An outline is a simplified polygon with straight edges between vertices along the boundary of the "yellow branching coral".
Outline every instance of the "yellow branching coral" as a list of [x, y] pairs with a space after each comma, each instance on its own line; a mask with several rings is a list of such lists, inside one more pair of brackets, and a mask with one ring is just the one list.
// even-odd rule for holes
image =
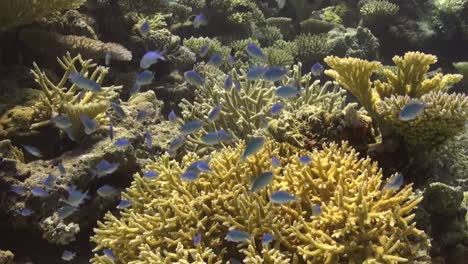
[[86, 1], [84, 0], [14, 0], [2, 0], [0, 3], [0, 32], [7, 30], [20, 25], [28, 24], [53, 12], [69, 9], [77, 8]]
[[[130, 188], [122, 196], [132, 202], [132, 206], [121, 212], [119, 217], [107, 212], [104, 222], [99, 222], [92, 240], [97, 244], [95, 252], [105, 248], [111, 248], [117, 257], [116, 263], [140, 264], [161, 263], [225, 263], [233, 257], [247, 263], [429, 263], [427, 253], [429, 241], [424, 232], [415, 227], [413, 210], [422, 199], [413, 193], [411, 185], [404, 186], [400, 191], [382, 189], [382, 171], [368, 158], [362, 159], [347, 143], [324, 145], [323, 150], [311, 152], [303, 151], [284, 144], [269, 141], [258, 153], [244, 161], [239, 160], [245, 147], [242, 143], [236, 147], [229, 147], [212, 154], [209, 163], [211, 172], [200, 174], [197, 180], [190, 182], [183, 181], [180, 176], [198, 157], [193, 153], [184, 157], [179, 163], [166, 155], [146, 167], [160, 174], [157, 178], [147, 179], [137, 174]], [[255, 193], [249, 192], [252, 180], [261, 173], [271, 170], [275, 175], [272, 183]], [[270, 195], [280, 189], [295, 195], [296, 200], [286, 205], [278, 205], [270, 202]], [[229, 230], [242, 230], [251, 234], [251, 239], [237, 245], [224, 239]], [[268, 246], [262, 246], [260, 240], [266, 232], [274, 235], [274, 241]], [[309, 155], [314, 160], [306, 166], [299, 161], [300, 155]], [[109, 263], [97, 254], [91, 261], [95, 264]], [[282, 165], [275, 168], [270, 161], [273, 156], [279, 157]], [[315, 204], [321, 205], [322, 213], [318, 216], [311, 213]], [[201, 241], [194, 245], [194, 237], [201, 233]]]
[[440, 92], [432, 92], [423, 96], [419, 99], [427, 105], [423, 114], [418, 118], [412, 122], [406, 122], [398, 119], [399, 111], [412, 99], [408, 96], [392, 96], [382, 101], [378, 106], [378, 111], [386, 124], [396, 130], [399, 135], [401, 135], [408, 145], [427, 148], [428, 145], [435, 146], [442, 143], [461, 132], [465, 129], [465, 124], [468, 117], [468, 98], [460, 94], [448, 94]]
[[[48, 78], [45, 72], [41, 71], [36, 62], [31, 72], [45, 95], [44, 100], [49, 107], [52, 114], [65, 114], [72, 120], [72, 135], [68, 135], [77, 138], [83, 134], [83, 125], [79, 118], [80, 114], [84, 114], [91, 118], [102, 121], [105, 116], [105, 111], [109, 108], [111, 99], [116, 96], [115, 90], [121, 89], [121, 86], [102, 87], [102, 92], [97, 93], [89, 91], [82, 91], [74, 84], [67, 88], [68, 77], [74, 72], [78, 72], [85, 77], [98, 83], [101, 84], [108, 72], [108, 68], [94, 64], [91, 60], [83, 60], [80, 54], [72, 58], [69, 52], [62, 59], [58, 58], [58, 62], [65, 72], [59, 82], [55, 84]], [[31, 128], [35, 129], [49, 123], [49, 119], [32, 125]]]

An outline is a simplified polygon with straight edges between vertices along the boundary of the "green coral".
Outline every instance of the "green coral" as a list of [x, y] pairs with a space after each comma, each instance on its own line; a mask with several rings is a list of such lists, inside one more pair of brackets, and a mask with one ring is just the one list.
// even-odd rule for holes
[[455, 62], [457, 63], [453, 63], [453, 65], [458, 72], [463, 76], [463, 82], [464, 88], [468, 89], [468, 62]]
[[202, 37], [191, 37], [183, 41], [183, 45], [190, 49], [193, 52], [199, 56], [200, 50], [204, 45], [208, 45], [208, 50], [207, 54], [204, 58], [210, 58], [210, 56], [214, 54], [218, 54], [226, 58], [230, 53], [230, 48], [226, 46], [223, 46], [221, 42], [218, 40], [214, 38]]
[[270, 26], [276, 27], [281, 30], [280, 31], [284, 38], [289, 40], [293, 38], [295, 34], [295, 30], [292, 18], [286, 17], [271, 17], [266, 19], [266, 23]]
[[0, 3], [0, 32], [22, 25], [28, 24], [33, 22], [36, 20], [46, 16], [51, 13], [67, 9], [73, 9], [78, 7], [86, 1], [84, 0], [20, 0], [22, 1], [14, 0], [2, 0]]
[[[69, 52], [62, 58], [57, 58], [58, 62], [65, 72], [59, 82], [55, 84], [39, 67], [35, 62], [34, 67], [31, 72], [44, 94], [44, 101], [48, 106], [52, 115], [61, 114], [67, 115], [71, 119], [72, 123], [71, 131], [66, 132], [72, 138], [78, 138], [84, 134], [83, 127], [79, 117], [82, 113], [100, 122], [105, 122], [105, 113], [109, 106], [111, 100], [117, 96], [115, 91], [122, 88], [121, 86], [102, 87], [103, 91], [98, 93], [87, 91], [82, 91], [74, 84], [69, 87], [65, 86], [71, 73], [77, 72], [101, 85], [108, 72], [108, 68], [94, 64], [91, 60], [85, 60], [79, 55], [72, 57]], [[49, 124], [50, 120], [46, 120], [32, 125], [31, 128], [34, 129]]]
[[308, 34], [301, 34], [294, 41], [297, 47], [298, 52], [297, 57], [298, 60], [305, 64], [313, 64], [319, 61], [322, 61], [324, 57], [328, 56], [333, 48], [327, 41], [327, 35], [325, 34], [314, 35]]
[[461, 12], [465, 7], [465, 6], [468, 1], [466, 0], [434, 0], [433, 2], [435, 9], [441, 12], [449, 14], [457, 14]]
[[300, 23], [301, 31], [301, 33], [306, 34], [317, 34], [326, 33], [331, 30], [334, 26], [333, 23], [318, 19], [312, 18], [305, 20]]
[[230, 28], [234, 30], [243, 31], [247, 30], [251, 32], [252, 28], [252, 25], [259, 25], [265, 22], [265, 19], [263, 14], [256, 4], [256, 1], [244, 0], [207, 0], [206, 3], [207, 7], [212, 13], [212, 18], [219, 21], [220, 23], [225, 22], [222, 26], [225, 27]]
[[276, 41], [283, 40], [283, 36], [279, 28], [272, 26], [264, 26], [266, 27], [261, 27], [254, 30], [254, 35], [261, 45], [266, 47], [269, 46], [273, 45]]
[[[196, 181], [184, 182], [180, 176], [198, 157], [193, 154], [186, 155], [180, 163], [171, 159], [166, 155], [148, 165], [147, 169], [158, 172], [160, 177], [150, 180], [138, 175], [122, 197], [132, 201], [132, 206], [117, 215], [109, 212], [94, 230], [95, 234], [91, 240], [96, 244], [95, 253], [107, 247], [115, 253], [117, 263], [141, 264], [160, 263], [204, 263], [223, 264], [234, 258], [244, 263], [265, 264], [310, 263], [314, 264], [351, 263], [428, 263], [430, 259], [428, 255], [429, 240], [425, 233], [415, 227], [413, 210], [423, 198], [413, 193], [411, 185], [404, 186], [400, 191], [382, 190], [382, 171], [368, 158], [359, 158], [359, 154], [345, 143], [341, 146], [334, 144], [323, 146], [323, 150], [311, 152], [299, 150], [283, 144], [267, 142], [263, 149], [245, 161], [240, 160], [245, 144], [212, 153], [209, 160], [210, 173], [201, 173]], [[258, 192], [249, 192], [252, 180], [261, 173], [271, 170], [275, 175], [273, 183]], [[286, 205], [277, 205], [270, 202], [270, 195], [280, 189], [295, 194], [296, 200]], [[224, 239], [229, 230], [239, 229], [250, 234], [251, 238], [237, 245]], [[269, 246], [261, 246], [260, 239], [267, 233], [274, 234], [274, 239]], [[300, 155], [310, 155], [314, 161], [305, 167], [299, 160]], [[278, 157], [283, 165], [276, 169], [270, 162], [272, 156]], [[96, 264], [109, 263], [104, 257], [95, 256], [90, 262]], [[312, 213], [314, 205], [320, 205], [322, 212], [317, 216]], [[198, 244], [194, 245], [193, 239], [198, 233], [203, 237]]]
[[[275, 94], [276, 87], [273, 83], [262, 80], [254, 82], [246, 80], [246, 73], [243, 69], [238, 70], [234, 69], [230, 73], [233, 79], [239, 81], [240, 89], [231, 88], [227, 92], [224, 87], [224, 74], [214, 69], [205, 67], [201, 69], [206, 81], [205, 88], [195, 90], [195, 101], [182, 100], [181, 106], [184, 120], [207, 120], [207, 116], [210, 110], [220, 103], [222, 107], [220, 116], [215, 122], [206, 122], [202, 130], [194, 134], [187, 136], [185, 149], [202, 154], [214, 149], [200, 140], [204, 134], [222, 129], [230, 133], [235, 140], [246, 139], [264, 130], [269, 124], [273, 125], [276, 118], [269, 113], [272, 105], [278, 102], [284, 103], [285, 107], [283, 111], [295, 112], [307, 106], [314, 105], [317, 111], [324, 111], [328, 113], [339, 113], [344, 107], [345, 98], [342, 90], [330, 83], [326, 83], [322, 86], [319, 81], [313, 82], [310, 73], [301, 77], [302, 66], [300, 63], [290, 68], [288, 76], [281, 82], [285, 84], [297, 80], [304, 89], [299, 97], [285, 100], [278, 99]], [[282, 128], [275, 127], [275, 132]], [[285, 137], [278, 137], [279, 141]]]
[[360, 13], [362, 18], [367, 24], [372, 25], [386, 20], [389, 18], [393, 17], [398, 13], [399, 9], [398, 5], [385, 0], [374, 0], [364, 3], [360, 9]]

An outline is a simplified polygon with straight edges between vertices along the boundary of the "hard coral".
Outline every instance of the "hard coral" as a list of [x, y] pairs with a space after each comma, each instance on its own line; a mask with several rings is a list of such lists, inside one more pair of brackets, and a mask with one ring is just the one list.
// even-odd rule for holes
[[375, 0], [364, 3], [360, 9], [360, 12], [363, 20], [367, 23], [371, 25], [380, 22], [378, 21], [383, 21], [394, 16], [398, 13], [399, 9], [398, 5], [385, 0]]
[[[423, 198], [413, 194], [411, 185], [404, 186], [400, 191], [382, 190], [382, 171], [368, 158], [359, 158], [358, 153], [345, 142], [341, 147], [336, 144], [324, 145], [322, 151], [304, 152], [287, 145], [268, 142], [263, 149], [253, 156], [242, 162], [240, 158], [245, 147], [243, 144], [213, 153], [209, 162], [211, 173], [202, 173], [196, 181], [186, 183], [179, 177], [189, 165], [199, 158], [190, 153], [179, 163], [165, 156], [149, 165], [147, 169], [159, 172], [159, 178], [148, 180], [137, 174], [131, 187], [122, 195], [133, 202], [131, 208], [126, 209], [117, 216], [107, 213], [104, 222], [99, 222], [92, 240], [97, 244], [95, 252], [105, 248], [113, 249], [119, 263], [225, 263], [231, 258], [243, 259], [247, 263], [428, 263], [428, 237], [415, 227], [413, 210]], [[249, 192], [252, 179], [264, 171], [272, 171], [276, 175], [272, 183], [264, 189], [254, 193]], [[279, 190], [287, 191], [295, 195], [296, 200], [287, 205], [275, 205], [269, 201], [270, 194]], [[251, 239], [236, 246], [223, 238], [231, 229], [243, 230], [251, 235]], [[260, 240], [266, 232], [275, 235], [270, 247], [261, 247]], [[299, 155], [310, 155], [314, 161], [309, 165], [302, 165], [299, 160]], [[279, 157], [283, 166], [274, 168], [270, 161], [271, 156]], [[317, 216], [312, 216], [312, 206], [319, 204], [323, 212]], [[101, 257], [96, 256], [90, 261], [95, 264], [107, 262]], [[200, 233], [202, 238], [198, 244], [194, 245], [193, 238]]]
[[54, 12], [69, 9], [77, 8], [86, 1], [84, 0], [23, 0], [19, 1], [15, 0], [4, 0], [0, 2], [0, 32], [13, 28], [17, 26], [31, 23], [38, 19]]

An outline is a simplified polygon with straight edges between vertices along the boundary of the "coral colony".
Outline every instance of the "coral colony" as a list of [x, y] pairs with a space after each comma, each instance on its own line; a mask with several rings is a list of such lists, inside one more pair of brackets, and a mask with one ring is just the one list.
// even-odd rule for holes
[[16, 239], [0, 239], [0, 264], [23, 263], [64, 263], [121, 264], [192, 263], [203, 264], [246, 263], [253, 264], [446, 263], [463, 264], [468, 258], [468, 131], [468, 99], [466, 92], [468, 73], [468, 0], [397, 1], [389, 0], [338, 1], [274, 0], [4, 0], [0, 2], [0, 194], [0, 233]]

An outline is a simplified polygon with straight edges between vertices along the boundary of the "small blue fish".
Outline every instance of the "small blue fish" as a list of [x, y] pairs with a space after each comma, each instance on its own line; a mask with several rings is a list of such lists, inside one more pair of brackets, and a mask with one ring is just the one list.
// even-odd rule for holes
[[42, 153], [39, 150], [39, 149], [33, 146], [29, 145], [22, 144], [21, 146], [30, 154], [36, 157], [42, 157]]
[[287, 73], [286, 69], [282, 67], [270, 67], [266, 69], [263, 76], [263, 79], [270, 82], [274, 82], [279, 81], [283, 79]]
[[225, 236], [225, 240], [228, 241], [238, 243], [245, 242], [249, 240], [250, 238], [250, 234], [240, 230], [232, 230]]
[[261, 244], [265, 247], [269, 245], [269, 243], [271, 243], [274, 239], [274, 235], [270, 234], [269, 235], [268, 233], [264, 235], [261, 240]]
[[57, 178], [53, 174], [49, 174], [47, 178], [43, 180], [43, 184], [46, 188], [47, 189], [52, 189], [55, 185], [56, 180]]
[[124, 138], [120, 138], [115, 141], [114, 146], [118, 148], [125, 148], [129, 146], [130, 145], [130, 141], [128, 139]]
[[272, 157], [271, 160], [272, 165], [275, 169], [276, 168], [281, 166], [281, 164], [280, 160], [276, 157]]
[[180, 129], [180, 132], [185, 135], [191, 134], [201, 129], [204, 123], [198, 120], [192, 120], [194, 121], [189, 121], [184, 124]]
[[132, 205], [132, 201], [128, 200], [121, 200], [117, 206], [118, 209], [124, 209], [130, 207]]
[[206, 26], [208, 24], [208, 20], [206, 16], [202, 14], [199, 14], [195, 16], [193, 22], [193, 27], [196, 29], [200, 28], [202, 26]]
[[196, 246], [200, 243], [202, 235], [201, 231], [200, 233], [199, 231], [195, 236], [193, 241], [194, 245], [195, 246]]
[[102, 89], [100, 85], [96, 82], [86, 78], [80, 74], [75, 72], [76, 73], [71, 73], [69, 76], [69, 80], [75, 85], [84, 90], [90, 91], [93, 92], [102, 92]]
[[256, 192], [264, 188], [273, 181], [274, 176], [273, 172], [270, 171], [262, 173], [253, 180], [249, 191], [252, 192]]
[[208, 62], [208, 64], [212, 65], [214, 67], [219, 68], [223, 63], [223, 59], [221, 55], [217, 54], [213, 54], [210, 58]]
[[235, 65], [235, 57], [233, 55], [229, 55], [228, 59], [227, 61], [229, 66], [232, 67]]
[[51, 118], [51, 121], [57, 128], [62, 129], [66, 129], [72, 126], [72, 122], [70, 118], [66, 115], [58, 115], [56, 116]]
[[35, 212], [34, 211], [28, 208], [24, 208], [22, 209], [21, 209], [17, 211], [19, 215], [20, 214], [22, 216], [26, 217], [31, 215]]
[[65, 129], [64, 128], [65, 134], [66, 132], [68, 138], [73, 141], [76, 142], [76, 136], [75, 138], [74, 133], [72, 127], [70, 127]]
[[198, 177], [199, 173], [193, 170], [190, 170], [185, 172], [181, 175], [181, 179], [185, 181], [190, 182], [195, 181]]
[[139, 86], [148, 85], [152, 83], [154, 79], [154, 73], [150, 71], [146, 70], [142, 71], [144, 72], [139, 73], [137, 77], [136, 82]]
[[399, 113], [399, 120], [404, 121], [410, 121], [414, 120], [420, 116], [424, 111], [427, 106], [425, 103], [418, 100], [412, 100], [406, 104], [401, 110]]
[[247, 79], [251, 81], [259, 80], [263, 75], [265, 71], [265, 68], [261, 66], [252, 66], [254, 67], [250, 67], [247, 73]]
[[145, 132], [145, 136], [147, 147], [148, 149], [152, 149], [153, 145], [153, 141], [151, 133], [148, 131]]
[[261, 49], [254, 44], [248, 44], [245, 49], [247, 53], [251, 58], [259, 60], [265, 60], [265, 57]]
[[172, 150], [176, 150], [180, 148], [183, 144], [185, 140], [184, 139], [183, 137], [178, 137], [174, 139], [173, 139], [169, 145], [169, 148], [168, 149]]
[[271, 107], [271, 110], [270, 111], [272, 115], [276, 115], [280, 113], [284, 108], [284, 104], [280, 103], [276, 103]]
[[140, 91], [141, 87], [136, 81], [132, 86], [129, 92], [131, 94], [129, 95], [134, 95], [138, 93]]
[[283, 191], [276, 191], [278, 192], [274, 192], [270, 197], [270, 202], [279, 204], [283, 204], [288, 203], [296, 199], [297, 198], [293, 195], [287, 192]]
[[309, 164], [312, 160], [310, 156], [306, 155], [302, 155], [304, 156], [300, 156], [299, 159], [300, 163], [304, 165], [305, 165]]
[[120, 104], [113, 102], [111, 104], [112, 108], [116, 115], [119, 119], [123, 119], [127, 116], [125, 112], [121, 106]]
[[118, 190], [115, 188], [109, 185], [104, 185], [97, 189], [97, 194], [102, 197], [105, 198], [109, 198], [117, 195], [118, 194]]
[[87, 191], [84, 193], [78, 191], [74, 185], [70, 185], [72, 186], [69, 186], [68, 191], [69, 194], [67, 200], [64, 202], [73, 207], [79, 207], [81, 203], [83, 203], [86, 198], [88, 198], [87, 193], [89, 192]]
[[295, 97], [299, 94], [299, 90], [295, 87], [291, 86], [286, 85], [288, 86], [281, 86], [275, 90], [275, 93], [277, 97], [282, 98], [291, 98]]
[[172, 123], [177, 123], [177, 116], [173, 110], [168, 114], [168, 120]]
[[221, 105], [220, 104], [216, 105], [209, 113], [208, 116], [208, 120], [214, 122], [212, 121], [216, 121], [219, 117], [221, 113]]
[[113, 261], [116, 259], [116, 258], [112, 250], [108, 248], [107, 248], [103, 249], [103, 251], [104, 255]]
[[77, 211], [77, 208], [69, 205], [66, 205], [60, 208], [59, 208], [57, 212], [58, 212], [59, 218], [64, 219], [65, 219], [73, 214]]
[[112, 57], [112, 53], [108, 51], [105, 53], [105, 65], [108, 66], [110, 65]]
[[233, 81], [231, 75], [227, 74], [225, 79], [224, 82], [224, 87], [225, 91], [230, 91], [233, 86]]
[[23, 195], [26, 193], [27, 189], [21, 186], [13, 186], [11, 189], [11, 191], [18, 195], [22, 196]]
[[32, 189], [31, 187], [31, 194], [35, 197], [39, 197], [43, 198], [48, 196], [50, 194], [47, 191], [41, 188], [37, 187], [33, 187]]
[[256, 154], [263, 146], [265, 142], [265, 138], [263, 137], [253, 137], [247, 144], [245, 149], [241, 157], [241, 160], [244, 160], [249, 157]]
[[208, 54], [209, 50], [209, 45], [208, 43], [204, 45], [200, 48], [199, 54], [201, 58], [203, 58]]
[[79, 117], [83, 125], [85, 130], [85, 134], [90, 135], [96, 131], [98, 127], [98, 123], [94, 120], [92, 119], [88, 116], [84, 114], [80, 114], [80, 116]]
[[109, 126], [109, 136], [110, 140], [113, 140], [114, 138], [114, 129], [112, 123], [110, 123]]
[[76, 257], [76, 253], [75, 253], [71, 251], [65, 250], [62, 255], [62, 260], [69, 261], [73, 260]]
[[404, 178], [403, 174], [399, 173], [392, 175], [388, 180], [387, 178], [387, 182], [383, 188], [387, 190], [391, 190], [396, 191], [400, 189], [404, 182]]
[[146, 171], [143, 175], [144, 178], [152, 179], [158, 177], [159, 175], [159, 174], [155, 172], [150, 170], [151, 171]]
[[320, 76], [323, 72], [324, 71], [324, 67], [323, 65], [319, 63], [315, 63], [311, 68], [311, 73], [316, 77]]
[[143, 122], [147, 120], [149, 116], [149, 113], [147, 111], [143, 110], [139, 110], [137, 113], [136, 120], [139, 122]]
[[211, 172], [211, 170], [209, 166], [207, 161], [200, 160], [193, 163], [189, 166], [187, 170], [189, 171], [190, 170], [198, 172]]
[[106, 161], [108, 160], [103, 159], [97, 164], [95, 168], [95, 172], [98, 177], [102, 177], [113, 173], [118, 169], [119, 165], [119, 163], [113, 163]]
[[205, 82], [205, 81], [201, 76], [201, 75], [194, 70], [189, 70], [184, 73], [184, 78], [186, 81], [188, 83], [195, 86], [199, 87], [204, 86]]
[[234, 88], [238, 91], [240, 91], [241, 87], [241, 85], [239, 81], [238, 80], [234, 80]]
[[312, 216], [317, 217], [321, 215], [322, 211], [321, 206], [318, 204], [314, 204], [312, 208]]
[[221, 141], [230, 141], [232, 138], [232, 136], [227, 132], [223, 129], [221, 129], [215, 132], [220, 142]]
[[66, 173], [66, 171], [63, 165], [62, 161], [60, 161], [57, 163], [57, 167], [61, 175], [65, 175]]
[[209, 145], [215, 145], [219, 143], [220, 141], [220, 140], [217, 133], [215, 132], [211, 132], [213, 133], [208, 133], [202, 136], [201, 140], [206, 144]]
[[152, 65], [156, 63], [160, 60], [161, 60], [165, 61], [166, 59], [160, 52], [154, 51], [149, 51], [141, 58], [140, 63], [140, 67], [143, 69], [147, 69]]
[[148, 21], [146, 20], [141, 24], [140, 28], [140, 32], [142, 36], [146, 38], [148, 36], [150, 29], [150, 25]]

